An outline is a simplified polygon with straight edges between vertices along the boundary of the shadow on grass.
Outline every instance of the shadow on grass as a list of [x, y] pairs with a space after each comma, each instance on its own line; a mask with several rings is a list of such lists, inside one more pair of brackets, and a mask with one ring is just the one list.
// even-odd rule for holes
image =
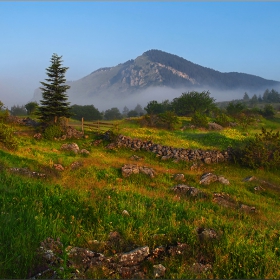
[[236, 147], [240, 145], [243, 141], [236, 139], [229, 138], [216, 132], [198, 133], [200, 132], [189, 132], [188, 130], [188, 133], [180, 132], [176, 132], [177, 136], [187, 141], [191, 141], [196, 142], [199, 146], [203, 146], [212, 147], [221, 150], [228, 149], [226, 148], [230, 146], [232, 147]]

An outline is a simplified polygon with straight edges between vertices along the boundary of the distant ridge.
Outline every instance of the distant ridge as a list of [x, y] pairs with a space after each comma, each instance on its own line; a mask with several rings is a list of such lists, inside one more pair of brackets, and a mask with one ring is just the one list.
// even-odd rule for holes
[[[71, 87], [68, 93], [69, 99], [72, 103], [81, 104], [94, 104], [98, 100], [117, 100], [135, 96], [146, 90], [152, 91], [153, 88], [158, 88], [178, 90], [185, 91], [197, 89], [202, 90], [208, 90], [231, 91], [241, 89], [248, 92], [256, 92], [263, 91], [267, 88], [280, 88], [280, 82], [269, 80], [253, 75], [235, 72], [223, 73], [191, 62], [179, 56], [162, 51], [153, 49], [145, 52], [136, 58], [132, 59], [113, 67], [107, 67], [101, 68], [78, 80], [68, 83]], [[41, 98], [40, 90], [36, 89], [33, 100], [39, 101]]]

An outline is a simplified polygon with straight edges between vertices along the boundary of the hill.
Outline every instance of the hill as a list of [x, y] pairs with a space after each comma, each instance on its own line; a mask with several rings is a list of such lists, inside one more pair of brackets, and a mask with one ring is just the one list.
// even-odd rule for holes
[[[189, 90], [210, 90], [216, 99], [229, 100], [226, 95], [233, 96], [230, 99], [242, 97], [245, 91], [249, 93], [259, 94], [268, 88], [280, 88], [280, 82], [264, 79], [260, 77], [248, 74], [232, 72], [228, 73], [224, 73], [198, 65], [176, 55], [158, 50], [149, 50], [136, 58], [112, 67], [101, 68], [95, 71], [79, 80], [68, 83], [71, 87], [68, 93], [70, 102], [82, 105], [87, 104], [95, 104], [98, 108], [105, 104], [107, 108], [111, 106], [125, 106], [124, 99], [128, 102], [141, 103], [145, 104], [153, 99], [161, 101], [165, 99], [172, 99]], [[41, 97], [40, 91], [36, 89], [33, 100], [39, 101]]]

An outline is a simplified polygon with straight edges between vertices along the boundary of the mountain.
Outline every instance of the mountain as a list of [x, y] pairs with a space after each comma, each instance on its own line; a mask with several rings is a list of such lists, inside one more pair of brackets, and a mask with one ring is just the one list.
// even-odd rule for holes
[[[71, 82], [66, 82], [72, 87], [67, 92], [70, 101], [74, 104], [96, 104], [100, 106], [105, 104], [115, 108], [122, 101], [123, 107], [128, 102], [133, 100], [139, 102], [144, 100], [148, 102], [155, 99], [161, 101], [167, 97], [171, 100], [176, 97], [180, 96], [182, 92], [193, 90], [208, 90], [214, 95], [219, 92], [223, 97], [222, 92], [230, 94], [234, 100], [236, 94], [242, 95], [241, 99], [245, 91], [254, 94], [261, 94], [266, 88], [280, 88], [280, 82], [264, 79], [260, 77], [248, 74], [234, 72], [224, 73], [195, 64], [181, 57], [158, 50], [149, 50], [136, 58], [112, 67], [101, 68], [95, 71], [81, 79]], [[33, 100], [41, 100], [41, 95], [39, 90], [36, 90]]]

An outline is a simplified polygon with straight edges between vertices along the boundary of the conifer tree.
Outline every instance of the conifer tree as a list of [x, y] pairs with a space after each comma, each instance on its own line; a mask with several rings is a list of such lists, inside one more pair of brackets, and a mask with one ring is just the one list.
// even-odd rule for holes
[[65, 84], [66, 80], [65, 78], [65, 74], [69, 67], [62, 67], [62, 56], [58, 56], [55, 52], [51, 58], [51, 65], [46, 69], [46, 73], [48, 77], [45, 82], [39, 82], [44, 86], [40, 88], [42, 92], [43, 100], [40, 100], [41, 105], [38, 108], [38, 113], [40, 120], [46, 123], [56, 123], [60, 117], [64, 117], [68, 118], [72, 115], [70, 112], [71, 109], [70, 104], [71, 103], [67, 101], [68, 97], [65, 92], [71, 87]]

